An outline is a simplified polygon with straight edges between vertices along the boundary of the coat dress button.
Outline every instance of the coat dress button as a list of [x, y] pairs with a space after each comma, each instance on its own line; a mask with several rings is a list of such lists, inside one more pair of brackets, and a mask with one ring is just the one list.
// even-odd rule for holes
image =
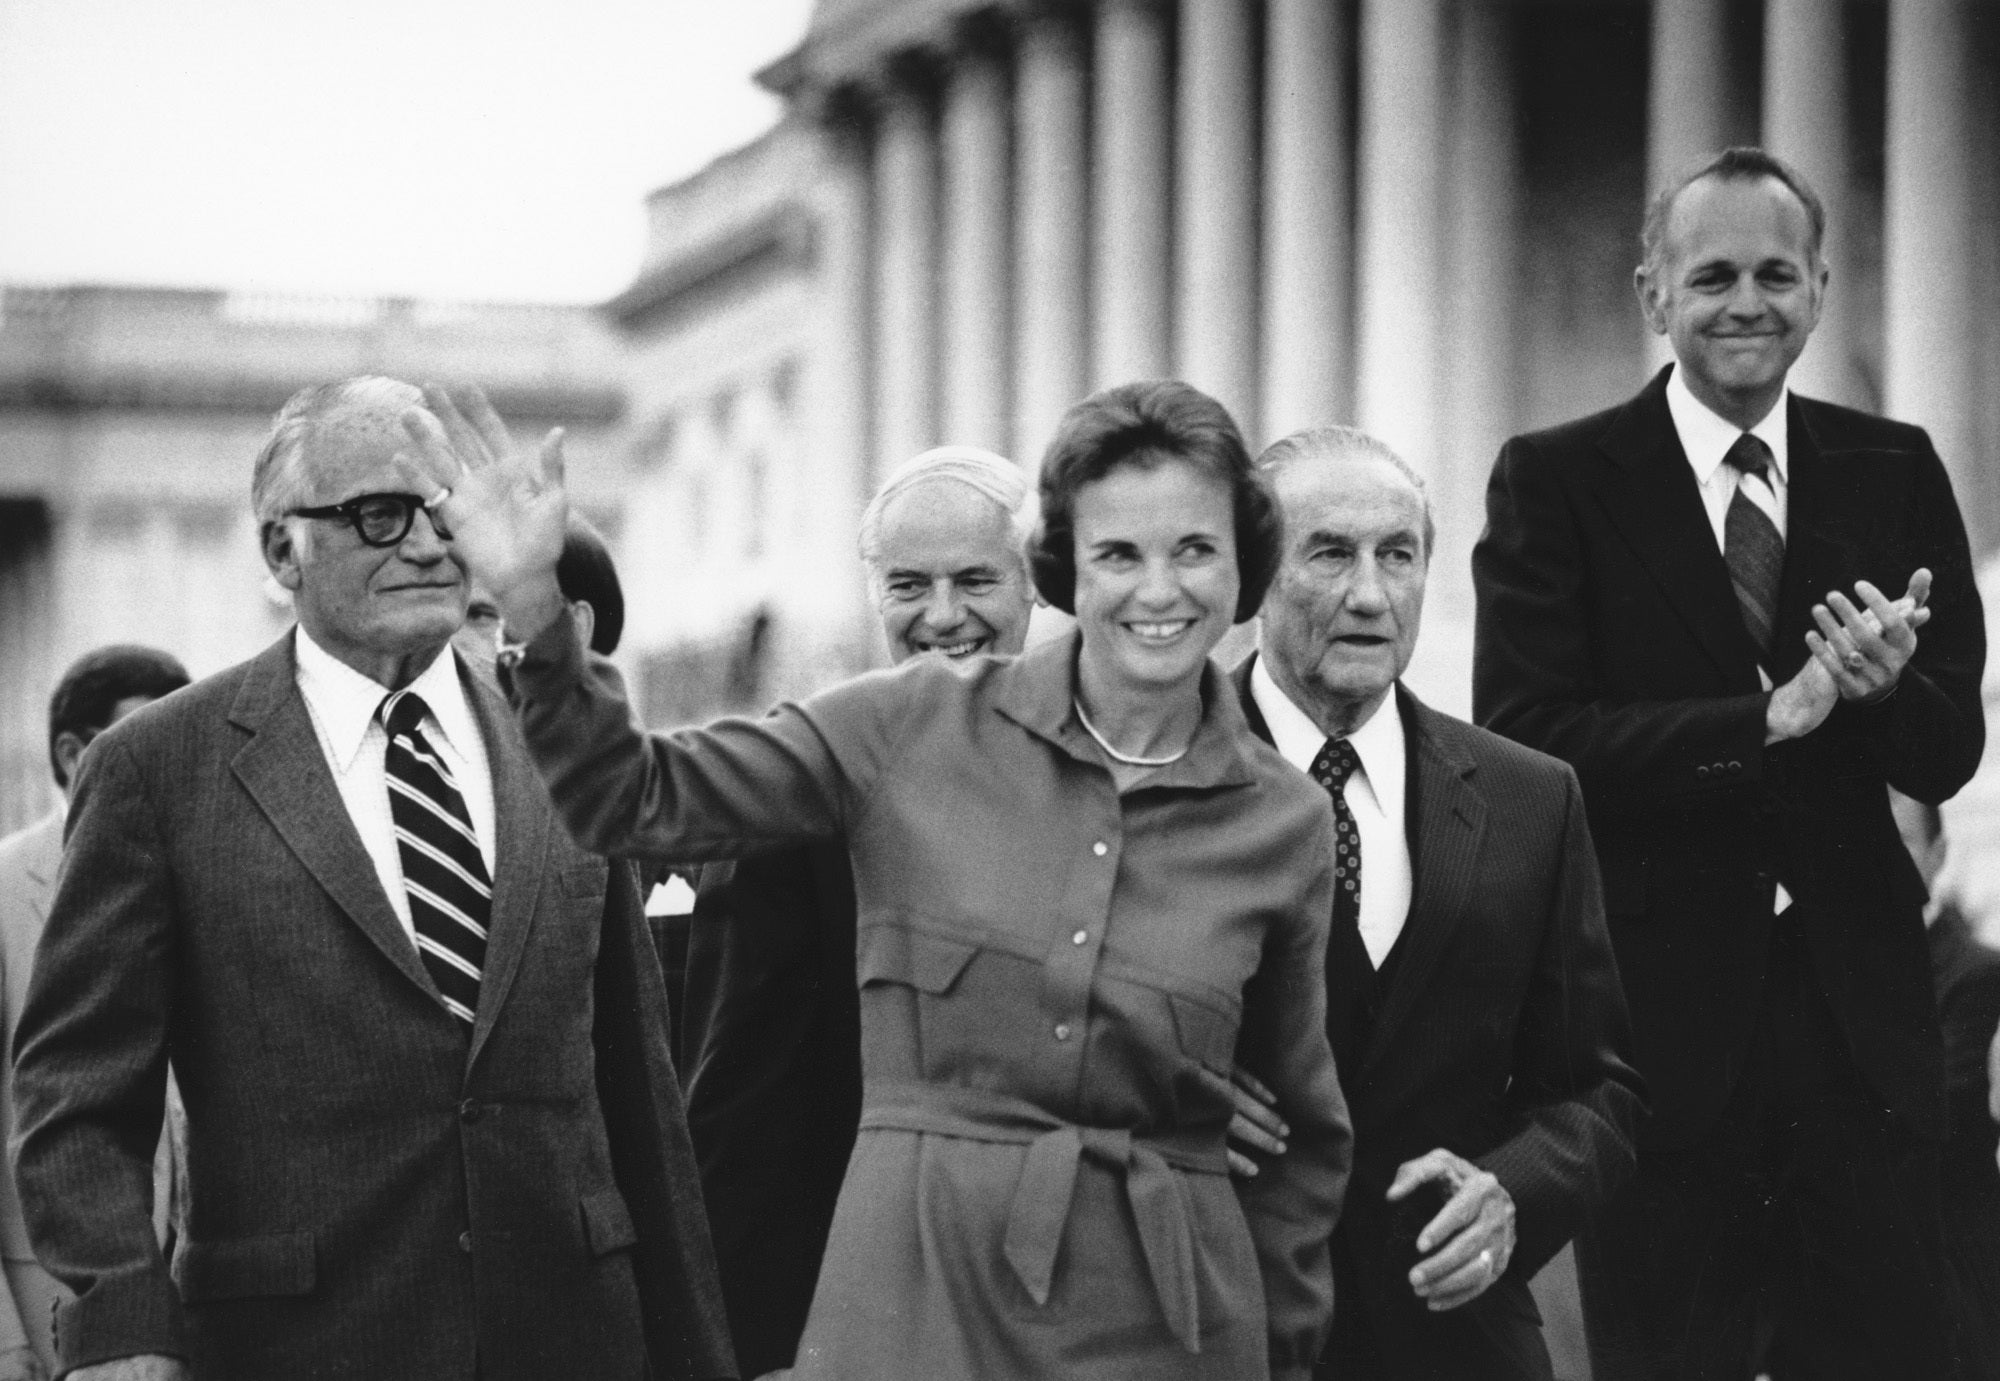
[[1071, 1034], [1071, 1028], [1068, 1024], [1064, 1023], [1055, 1025], [1054, 1030], [1055, 1038], [1059, 1041], [1067, 1041]]
[[1099, 857], [1105, 856], [1108, 852], [1108, 846], [1106, 842], [1100, 840], [1093, 843], [1092, 848], [1093, 854]]

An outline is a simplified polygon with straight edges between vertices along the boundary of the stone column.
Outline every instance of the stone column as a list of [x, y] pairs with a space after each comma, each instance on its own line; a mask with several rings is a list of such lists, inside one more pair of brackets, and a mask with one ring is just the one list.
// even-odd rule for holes
[[1257, 167], [1255, 13], [1249, 0], [1191, 0], [1181, 5], [1176, 153], [1175, 374], [1213, 395], [1230, 410], [1249, 439], [1256, 439], [1257, 322], [1256, 297], [1258, 194]]
[[874, 304], [870, 246], [871, 202], [868, 117], [858, 101], [847, 98], [829, 110], [824, 122], [819, 249], [823, 289], [819, 328], [805, 383], [800, 459], [811, 494], [814, 520], [794, 530], [813, 535], [812, 577], [799, 583], [798, 592], [814, 604], [802, 627], [808, 678], [815, 687], [865, 668], [874, 645], [853, 535], [873, 481], [875, 451], [870, 442], [870, 393]]
[[1348, 419], [1352, 408], [1350, 330], [1352, 176], [1348, 152], [1345, 34], [1339, 7], [1324, 0], [1268, 0], [1265, 54], [1263, 203], [1262, 394], [1260, 421], [1268, 439], [1309, 426]]
[[1436, 460], [1439, 399], [1437, 365], [1441, 313], [1439, 184], [1444, 128], [1441, 112], [1443, 0], [1365, 0], [1361, 11], [1358, 206], [1357, 412], [1360, 425], [1388, 442], [1422, 473], [1429, 474]]
[[1976, 377], [1977, 300], [1962, 277], [1975, 264], [1973, 136], [1967, 55], [1970, 26], [1967, 0], [1893, 0], [1890, 4], [1884, 226], [1885, 405], [1890, 415], [1925, 426], [1949, 469], [1975, 552], [1989, 551], [2000, 537], [1988, 464], [1979, 453], [1973, 399], [1988, 383]]
[[1086, 273], [1089, 228], [1088, 145], [1088, 79], [1082, 34], [1073, 13], [1053, 7], [1028, 14], [1019, 40], [1016, 101], [1016, 317], [1014, 458], [1035, 469], [1062, 413], [1086, 392], [1088, 373]]
[[912, 57], [896, 61], [883, 85], [875, 161], [875, 417], [870, 485], [889, 467], [936, 443], [938, 432], [938, 152], [931, 69]]
[[1812, 184], [1827, 211], [1827, 232], [1821, 251], [1831, 271], [1830, 289], [1814, 339], [1792, 372], [1792, 386], [1809, 395], [1861, 407], [1871, 400], [1855, 366], [1858, 261], [1851, 251], [1856, 231], [1849, 218], [1850, 147], [1843, 6], [1839, 0], [1765, 0], [1764, 147], [1795, 165]]
[[1171, 103], [1169, 93], [1167, 13], [1161, 0], [1101, 0], [1097, 10], [1095, 116], [1093, 135], [1095, 185], [1098, 195], [1093, 224], [1093, 382], [1100, 386], [1166, 374], [1169, 364], [1168, 266]]
[[[1646, 199], [1648, 204], [1657, 191], [1698, 157], [1726, 146], [1731, 125], [1730, 61], [1725, 23], [1728, 0], [1660, 0], [1652, 6], [1652, 30]], [[1649, 373], [1673, 358], [1666, 339], [1647, 331]]]
[[1006, 400], [1009, 381], [1009, 133], [1008, 80], [1000, 34], [983, 24], [964, 29], [946, 86], [942, 124], [944, 196], [943, 351], [944, 383], [943, 438], [1002, 451], [1008, 445]]

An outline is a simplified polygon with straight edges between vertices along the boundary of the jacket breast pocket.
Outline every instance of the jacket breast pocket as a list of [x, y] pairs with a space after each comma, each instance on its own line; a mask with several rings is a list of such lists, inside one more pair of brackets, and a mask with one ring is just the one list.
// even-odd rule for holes
[[211, 1240], [183, 1239], [175, 1253], [172, 1275], [183, 1300], [189, 1304], [258, 1297], [304, 1296], [316, 1288], [316, 1258], [314, 1238], [310, 1233], [296, 1232], [239, 1238]]
[[937, 1078], [948, 1074], [958, 1058], [993, 1041], [992, 1023], [998, 1015], [986, 1004], [974, 1002], [961, 990], [981, 948], [976, 941], [895, 923], [870, 925], [858, 937], [857, 974], [864, 1006], [875, 1013], [872, 1023], [887, 1038], [869, 1052], [878, 1057], [868, 1066], [894, 1078], [899, 1070], [904, 1077]]

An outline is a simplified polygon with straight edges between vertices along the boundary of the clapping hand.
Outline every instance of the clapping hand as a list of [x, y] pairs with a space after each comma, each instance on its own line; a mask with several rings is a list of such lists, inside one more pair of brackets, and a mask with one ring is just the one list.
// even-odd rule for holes
[[1806, 633], [1806, 641], [1816, 660], [1825, 668], [1842, 698], [1865, 704], [1888, 696], [1918, 645], [1916, 631], [1928, 617], [1926, 605], [1932, 581], [1931, 571], [1921, 568], [1911, 576], [1905, 595], [1892, 603], [1870, 581], [1858, 581], [1854, 588], [1862, 607], [1838, 591], [1830, 592], [1825, 603], [1811, 610], [1818, 631]]
[[411, 408], [403, 414], [403, 426], [416, 450], [397, 459], [414, 491], [425, 496], [434, 520], [475, 583], [491, 594], [513, 637], [529, 640], [565, 611], [554, 572], [564, 544], [567, 513], [561, 428], [552, 429], [533, 458], [516, 452], [505, 426], [477, 386], [462, 390], [463, 408], [441, 387], [425, 386], [426, 408]]

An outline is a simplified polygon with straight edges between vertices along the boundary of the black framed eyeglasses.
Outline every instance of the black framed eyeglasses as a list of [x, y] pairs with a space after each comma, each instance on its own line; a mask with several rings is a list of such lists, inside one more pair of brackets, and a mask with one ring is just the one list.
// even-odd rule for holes
[[[423, 498], [407, 493], [385, 492], [360, 495], [335, 505], [289, 509], [290, 515], [327, 520], [343, 520], [350, 524], [364, 544], [379, 548], [394, 547], [406, 538], [414, 522], [416, 512], [425, 506]], [[439, 536], [448, 540], [450, 536], [432, 513], [432, 526]]]

